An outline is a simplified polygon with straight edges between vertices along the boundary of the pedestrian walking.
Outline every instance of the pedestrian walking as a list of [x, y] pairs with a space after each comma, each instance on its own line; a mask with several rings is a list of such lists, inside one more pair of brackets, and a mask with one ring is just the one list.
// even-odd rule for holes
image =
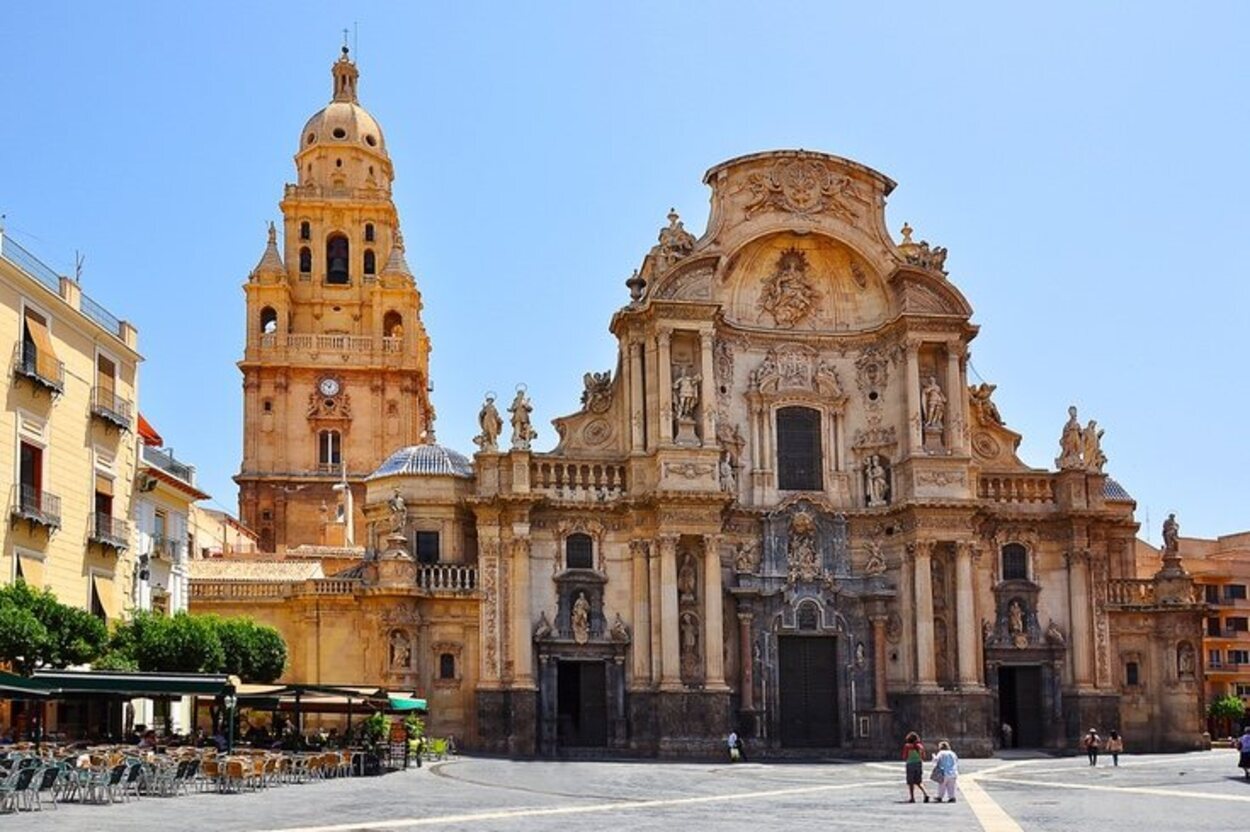
[[1106, 751], [1111, 754], [1114, 766], [1118, 767], [1118, 759], [1124, 748], [1123, 739], [1117, 730], [1113, 729], [1109, 733], [1109, 737], [1106, 746]]
[[1243, 734], [1237, 742], [1240, 753], [1239, 758], [1239, 767], [1243, 769], [1244, 777], [1250, 781], [1250, 725], [1244, 729]]
[[741, 758], [741, 741], [736, 731], [731, 730], [727, 738], [727, 751], [730, 762], [738, 762]]
[[915, 789], [919, 788], [923, 795], [925, 804], [930, 802], [930, 797], [923, 783], [923, 762], [925, 750], [919, 736], [916, 732], [910, 732], [906, 736], [902, 752], [902, 756], [905, 762], [906, 778], [909, 795], [908, 802], [915, 803]]
[[943, 740], [938, 743], [938, 752], [934, 755], [933, 762], [934, 778], [938, 783], [937, 803], [942, 803], [945, 795], [947, 802], [952, 803], [956, 802], [956, 789], [958, 777], [958, 758], [951, 748], [948, 741]]
[[1101, 743], [1101, 740], [1095, 728], [1091, 728], [1085, 736], [1083, 740], [1083, 746], [1088, 756], [1090, 766], [1096, 766]]

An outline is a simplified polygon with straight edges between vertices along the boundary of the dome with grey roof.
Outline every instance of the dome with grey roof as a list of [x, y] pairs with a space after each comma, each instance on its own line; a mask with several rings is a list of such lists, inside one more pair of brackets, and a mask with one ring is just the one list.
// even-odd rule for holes
[[413, 475], [418, 476], [454, 476], [472, 478], [474, 474], [472, 462], [462, 454], [444, 446], [435, 444], [424, 444], [404, 447], [391, 454], [370, 476], [370, 480], [393, 476]]

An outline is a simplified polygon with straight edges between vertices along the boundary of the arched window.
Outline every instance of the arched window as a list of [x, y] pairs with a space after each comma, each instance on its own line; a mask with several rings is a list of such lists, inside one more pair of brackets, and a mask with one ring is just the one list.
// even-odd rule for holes
[[342, 285], [350, 283], [349, 256], [349, 243], [347, 237], [341, 234], [334, 234], [327, 238], [326, 247], [326, 258], [327, 268], [326, 283]]
[[386, 312], [383, 319], [383, 334], [387, 337], [401, 337], [403, 332], [402, 321], [402, 315], [394, 310]]
[[323, 467], [337, 467], [341, 461], [341, 434], [335, 430], [323, 430], [319, 432], [318, 449], [318, 464]]
[[364, 230], [364, 240], [371, 243], [375, 241], [375, 236], [374, 225], [371, 223], [366, 223]]
[[568, 536], [566, 540], [566, 569], [593, 569], [593, 541], [589, 535], [582, 533], [575, 533]]
[[299, 228], [299, 240], [310, 240], [310, 223], [307, 221], [301, 221]]
[[1001, 553], [1002, 559], [1002, 580], [1029, 580], [1027, 548], [1018, 543], [1011, 543], [1002, 547]]
[[299, 253], [299, 271], [303, 274], [311, 273], [312, 267], [311, 251], [309, 247], [305, 246], [300, 248]]
[[455, 657], [453, 653], [441, 653], [439, 660], [439, 678], [443, 680], [453, 680], [456, 678]]
[[821, 416], [819, 411], [807, 407], [793, 406], [779, 409], [776, 416], [778, 487], [782, 490], [807, 490], [816, 491], [823, 489], [822, 470]]
[[276, 311], [271, 307], [265, 306], [260, 313], [260, 330], [262, 334], [271, 334], [277, 332], [278, 317]]
[[372, 275], [376, 273], [376, 260], [374, 251], [372, 249], [368, 249], [364, 252], [363, 265], [364, 273], [367, 275]]
[[819, 608], [815, 602], [807, 601], [801, 604], [797, 611], [796, 622], [799, 630], [804, 631], [815, 631], [819, 629]]

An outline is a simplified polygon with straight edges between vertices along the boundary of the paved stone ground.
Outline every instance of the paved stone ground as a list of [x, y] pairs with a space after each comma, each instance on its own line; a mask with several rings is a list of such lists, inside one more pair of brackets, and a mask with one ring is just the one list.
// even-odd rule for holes
[[1092, 770], [1083, 758], [963, 761], [960, 801], [953, 805], [907, 804], [900, 763], [738, 764], [631, 762], [528, 762], [468, 757], [376, 778], [355, 778], [281, 787], [238, 795], [198, 794], [175, 798], [150, 798], [107, 806], [62, 805], [59, 809], [0, 817], [0, 831], [113, 832], [363, 832], [432, 828], [442, 830], [545, 830], [559, 828], [653, 830], [745, 829], [754, 830], [904, 829], [1064, 832], [1083, 829], [1111, 832], [1184, 831], [1243, 829], [1250, 806], [1250, 783], [1241, 778], [1234, 751], [1215, 751], [1185, 755], [1125, 756], [1117, 769], [1106, 760]]

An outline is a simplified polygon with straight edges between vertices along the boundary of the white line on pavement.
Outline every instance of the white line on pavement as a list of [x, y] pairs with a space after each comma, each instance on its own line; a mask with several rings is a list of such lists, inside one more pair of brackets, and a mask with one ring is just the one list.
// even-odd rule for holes
[[353, 832], [357, 830], [396, 829], [457, 823], [468, 823], [531, 817], [570, 815], [725, 802], [881, 786], [896, 786], [892, 781], [875, 780], [831, 785], [825, 785], [692, 797], [565, 806], [553, 806], [503, 810], [422, 818], [405, 818], [332, 825], [282, 828], [263, 832]]

